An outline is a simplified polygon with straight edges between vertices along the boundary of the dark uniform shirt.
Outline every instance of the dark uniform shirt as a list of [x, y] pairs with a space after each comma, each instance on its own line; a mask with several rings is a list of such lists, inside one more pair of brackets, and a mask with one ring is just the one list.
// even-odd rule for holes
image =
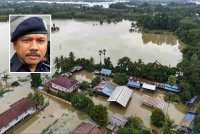
[[[10, 64], [10, 71], [13, 72], [31, 72], [31, 69], [30, 71], [29, 65], [25, 64], [22, 63], [19, 59], [16, 53], [15, 53], [11, 59]], [[38, 63], [35, 73], [36, 72], [50, 72], [50, 67], [42, 62]]]

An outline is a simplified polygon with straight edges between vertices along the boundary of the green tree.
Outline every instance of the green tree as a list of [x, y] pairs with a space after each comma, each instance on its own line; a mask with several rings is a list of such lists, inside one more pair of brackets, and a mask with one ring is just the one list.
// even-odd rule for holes
[[[105, 60], [106, 49], [103, 49], [102, 54], [103, 52], [104, 58]], [[105, 64], [105, 63], [104, 62], [104, 64]]]
[[100, 62], [100, 64], [102, 64], [101, 59], [101, 54], [103, 53], [102, 50], [99, 50]]
[[86, 112], [86, 113], [90, 111], [90, 110], [94, 105], [94, 104], [91, 99], [85, 96], [85, 95], [81, 93], [77, 93], [74, 95], [73, 96], [71, 100], [72, 106], [81, 111]]
[[197, 107], [196, 113], [199, 115], [200, 115], [200, 102], [199, 102], [196, 107]]
[[79, 84], [79, 88], [84, 90], [90, 87], [90, 86], [89, 82], [85, 81], [83, 81]]
[[198, 113], [195, 117], [194, 122], [195, 126], [194, 124], [194, 134], [199, 134], [200, 132], [200, 114]]
[[5, 81], [6, 86], [8, 83], [8, 79], [12, 79], [11, 78], [9, 74], [3, 74], [3, 76], [1, 78], [4, 83]]
[[168, 103], [166, 115], [168, 112], [169, 104], [172, 103], [179, 102], [179, 98], [178, 97], [175, 93], [169, 92], [165, 92], [164, 95], [164, 100]]
[[127, 76], [125, 75], [127, 74], [121, 73], [116, 73], [113, 78], [113, 82], [114, 82], [120, 85], [123, 85], [127, 84], [128, 80]]
[[94, 87], [100, 83], [101, 81], [101, 77], [97, 76], [91, 81], [92, 88], [93, 87]]
[[172, 75], [171, 74], [168, 78], [168, 84], [170, 84], [172, 86], [176, 85], [176, 77]]
[[190, 90], [186, 90], [182, 92], [181, 91], [180, 97], [183, 103], [184, 102], [185, 102], [189, 100], [192, 96]]
[[28, 98], [34, 101], [37, 107], [38, 106], [45, 104], [44, 103], [44, 96], [37, 92], [33, 93], [29, 93], [27, 96], [27, 98]]
[[61, 62], [59, 58], [57, 57], [55, 57], [53, 63], [54, 64], [56, 69], [59, 70], [61, 67]]
[[71, 64], [74, 64], [75, 60], [75, 57], [73, 52], [69, 52], [69, 62], [70, 60]]
[[174, 124], [174, 120], [171, 120], [168, 116], [165, 120], [165, 122], [161, 130], [162, 133], [165, 134], [176, 134], [177, 133], [176, 128], [177, 130], [178, 125]]
[[93, 120], [99, 124], [101, 126], [103, 126], [107, 124], [108, 116], [107, 108], [104, 106], [100, 104], [101, 105], [96, 105], [93, 107], [91, 109], [89, 113], [89, 114]]
[[132, 128], [136, 128], [140, 129], [144, 127], [143, 122], [141, 118], [137, 116], [132, 116], [128, 118], [127, 126], [131, 127]]
[[165, 121], [165, 116], [163, 112], [159, 109], [156, 109], [152, 111], [152, 114], [150, 118], [153, 125], [155, 125], [157, 127], [162, 127]]
[[21, 84], [17, 81], [15, 81], [11, 83], [11, 86], [16, 87], [14, 86], [19, 86]]
[[41, 75], [40, 73], [31, 73], [31, 87], [32, 87], [36, 88], [42, 84]]

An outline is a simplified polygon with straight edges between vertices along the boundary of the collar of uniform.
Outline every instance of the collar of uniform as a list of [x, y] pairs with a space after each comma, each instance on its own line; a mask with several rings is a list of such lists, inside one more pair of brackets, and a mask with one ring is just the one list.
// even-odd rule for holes
[[[19, 59], [16, 53], [15, 53], [12, 58], [11, 61], [12, 66], [11, 67], [12, 72], [22, 72], [20, 71], [25, 72], [31, 72], [29, 66], [27, 64], [23, 64]], [[37, 67], [35, 72], [40, 72], [40, 69], [43, 64], [41, 61], [40, 63], [38, 63]]]
[[12, 72], [18, 72], [19, 69], [24, 65], [19, 59], [16, 53], [15, 53], [12, 58], [11, 61], [12, 66], [11, 67]]

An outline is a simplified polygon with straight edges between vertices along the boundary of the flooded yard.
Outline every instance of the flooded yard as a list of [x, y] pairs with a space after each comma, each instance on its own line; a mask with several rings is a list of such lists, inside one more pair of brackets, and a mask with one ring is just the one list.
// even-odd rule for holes
[[87, 115], [82, 114], [84, 113], [80, 113], [74, 109], [71, 105], [67, 104], [52, 98], [53, 97], [47, 97], [46, 95], [45, 99], [49, 101], [49, 106], [48, 106], [42, 111], [36, 115], [34, 116], [25, 123], [19, 127], [18, 127], [12, 132], [17, 134], [20, 133], [43, 133], [68, 133], [70, 132], [76, 127], [84, 120], [88, 118]]
[[[151, 113], [153, 110], [153, 108], [146, 106], [142, 104], [142, 96], [144, 95], [148, 95], [156, 98], [159, 100], [163, 100], [164, 92], [163, 90], [158, 89], [154, 92], [151, 92], [147, 90], [143, 89], [137, 90], [139, 89], [133, 89], [133, 92], [132, 97], [129, 101], [126, 108], [123, 107], [116, 103], [113, 103], [107, 102], [108, 97], [106, 97], [99, 95], [96, 97], [91, 97], [95, 104], [101, 104], [107, 107], [110, 114], [114, 113], [118, 113], [124, 115], [128, 117], [131, 116], [136, 116], [134, 115], [141, 117], [146, 127], [151, 128], [155, 128], [151, 125], [150, 120]], [[186, 110], [186, 106], [182, 104], [170, 104], [169, 106], [168, 113], [167, 113], [170, 117], [172, 119], [176, 122], [175, 123], [179, 125], [184, 116], [185, 110]], [[75, 74], [74, 77], [76, 78], [82, 76], [82, 78], [88, 78], [83, 80], [87, 80], [90, 78], [96, 77], [93, 74], [85, 71], [81, 71], [81, 72]], [[166, 115], [168, 105], [166, 102], [163, 111]]]

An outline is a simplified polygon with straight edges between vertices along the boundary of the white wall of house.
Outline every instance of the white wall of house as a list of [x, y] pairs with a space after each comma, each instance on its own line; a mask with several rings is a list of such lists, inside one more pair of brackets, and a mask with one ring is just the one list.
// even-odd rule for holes
[[67, 89], [54, 83], [52, 83], [52, 87], [58, 90], [66, 92], [67, 90]]
[[29, 109], [23, 113], [19, 116], [17, 116], [19, 117], [13, 120], [8, 124], [2, 128], [0, 128], [0, 134], [4, 133], [6, 131], [17, 123], [23, 119], [25, 118], [23, 117], [25, 117], [32, 114], [36, 111], [36, 108], [33, 108], [33, 107]]
[[58, 85], [54, 83], [52, 83], [52, 87], [60, 91], [67, 92], [71, 92], [75, 89], [78, 88], [78, 83], [77, 83], [68, 89]]

